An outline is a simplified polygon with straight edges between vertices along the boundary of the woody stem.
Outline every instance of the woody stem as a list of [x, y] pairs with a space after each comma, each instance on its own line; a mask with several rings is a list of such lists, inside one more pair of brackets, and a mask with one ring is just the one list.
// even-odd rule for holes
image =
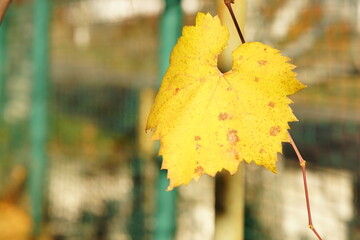
[[308, 216], [308, 225], [311, 230], [312, 230], [319, 240], [322, 240], [321, 236], [318, 233], [313, 225], [312, 220], [310, 204], [308, 189], [307, 183], [306, 172], [306, 162], [301, 155], [297, 147], [290, 134], [289, 133], [290, 142], [298, 158], [300, 165], [302, 169], [303, 181], [304, 186], [306, 203]]
[[233, 2], [234, 1], [224, 0], [224, 2], [227, 7], [229, 11], [233, 21], [238, 33], [241, 40], [244, 45], [245, 41], [245, 40], [242, 33], [236, 18], [231, 6], [231, 2], [232, 4]]

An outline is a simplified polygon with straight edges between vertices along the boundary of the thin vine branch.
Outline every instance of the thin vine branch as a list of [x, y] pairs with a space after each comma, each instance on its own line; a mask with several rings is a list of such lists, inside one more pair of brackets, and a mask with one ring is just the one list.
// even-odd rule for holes
[[242, 33], [236, 18], [231, 6], [232, 3], [234, 3], [234, 0], [224, 0], [224, 2], [227, 7], [229, 11], [236, 28], [240, 38], [243, 44], [245, 43], [245, 40]]
[[[307, 209], [308, 219], [308, 225], [309, 227], [314, 233], [317, 236], [318, 240], [322, 240], [321, 236], [319, 234], [315, 228], [312, 221], [312, 217], [310, 204], [308, 188], [307, 182], [306, 171], [306, 162], [301, 155], [297, 147], [290, 134], [289, 133], [290, 142], [298, 158], [300, 166], [301, 166], [302, 170], [303, 181], [305, 196]], [[228, 9], [232, 18], [239, 35], [240, 38], [243, 44], [245, 43], [245, 40], [242, 34], [239, 26], [231, 6], [231, 4], [233, 4], [235, 0], [224, 0], [224, 2]]]
[[308, 225], [309, 227], [314, 233], [318, 238], [320, 240], [322, 240], [321, 236], [319, 234], [316, 230], [313, 224], [312, 220], [310, 203], [308, 190], [306, 172], [306, 162], [301, 155], [297, 147], [290, 134], [289, 133], [290, 142], [298, 158], [300, 166], [301, 166], [302, 170], [303, 180], [305, 195], [307, 209], [308, 217]]

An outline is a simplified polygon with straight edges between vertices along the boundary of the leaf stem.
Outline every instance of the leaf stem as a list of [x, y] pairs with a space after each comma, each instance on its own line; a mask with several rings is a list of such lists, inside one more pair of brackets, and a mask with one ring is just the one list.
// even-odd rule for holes
[[231, 6], [232, 3], [234, 3], [234, 0], [224, 0], [224, 2], [227, 7], [229, 11], [233, 21], [238, 33], [241, 40], [244, 45], [245, 41], [245, 40], [242, 33], [236, 18]]
[[298, 158], [300, 165], [302, 169], [303, 181], [304, 186], [306, 203], [308, 216], [308, 225], [311, 230], [312, 230], [319, 240], [322, 240], [321, 236], [319, 234], [316, 230], [312, 222], [311, 210], [310, 205], [309, 195], [308, 190], [306, 172], [306, 162], [301, 155], [297, 147], [290, 134], [289, 133], [290, 142]]

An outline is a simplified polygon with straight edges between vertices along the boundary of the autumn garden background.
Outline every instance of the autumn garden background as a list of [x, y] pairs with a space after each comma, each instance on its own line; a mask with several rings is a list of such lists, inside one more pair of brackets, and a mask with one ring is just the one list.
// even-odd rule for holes
[[[217, 13], [222, 0], [13, 0], [0, 27], [0, 240], [24, 240], [28, 239], [57, 240], [118, 240], [143, 239], [166, 240], [174, 239], [199, 240], [248, 240], [315, 239], [308, 227], [300, 167], [289, 144], [284, 144], [284, 152], [277, 164], [278, 173], [274, 174], [254, 164], [242, 164], [238, 174], [231, 177], [224, 171], [215, 178], [203, 176], [199, 181], [166, 193], [166, 172], [160, 170], [160, 160], [156, 155], [158, 146], [150, 141], [144, 130], [147, 115], [160, 81], [168, 65], [169, 54], [181, 31], [182, 25], [193, 25], [197, 11]], [[291, 133], [308, 164], [307, 168], [314, 223], [324, 239], [354, 240], [360, 237], [360, 0], [251, 0], [236, 0], [242, 6], [245, 23], [244, 33], [247, 41], [260, 41], [279, 49], [297, 65], [298, 79], [309, 87], [291, 97], [293, 110], [300, 122], [291, 123]]]

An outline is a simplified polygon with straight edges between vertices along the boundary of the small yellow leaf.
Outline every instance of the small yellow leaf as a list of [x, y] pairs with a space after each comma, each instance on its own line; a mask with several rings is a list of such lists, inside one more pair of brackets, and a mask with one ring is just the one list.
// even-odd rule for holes
[[277, 152], [282, 153], [282, 142], [288, 142], [288, 122], [297, 120], [289, 106], [292, 101], [286, 97], [305, 87], [295, 78], [295, 74], [292, 70], [295, 66], [287, 62], [291, 59], [281, 55], [278, 50], [258, 42], [245, 43], [237, 48], [233, 53], [233, 66], [231, 70], [222, 74], [217, 67], [217, 57], [226, 46], [229, 34], [227, 28], [222, 26], [218, 17], [213, 17], [209, 14], [199, 13], [196, 19], [196, 26], [184, 26], [182, 35], [171, 54], [170, 65], [164, 77], [147, 122], [147, 129], [154, 129], [153, 140], [160, 140], [160, 149], [159, 154], [163, 156], [163, 169], [167, 169], [170, 182], [169, 190], [182, 184], [187, 184], [193, 179], [197, 179], [204, 173], [213, 176], [224, 168], [232, 174], [236, 172], [240, 162], [244, 160], [249, 163], [253, 161], [258, 165], [262, 165], [274, 172], [276, 171]]

